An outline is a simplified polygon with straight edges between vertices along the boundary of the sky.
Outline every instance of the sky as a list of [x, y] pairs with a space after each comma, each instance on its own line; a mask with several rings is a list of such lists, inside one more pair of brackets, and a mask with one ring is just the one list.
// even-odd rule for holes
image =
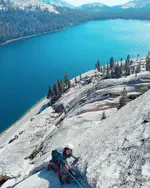
[[89, 3], [100, 2], [107, 5], [111, 6], [115, 5], [119, 5], [129, 2], [129, 0], [64, 0], [76, 6], [83, 4]]

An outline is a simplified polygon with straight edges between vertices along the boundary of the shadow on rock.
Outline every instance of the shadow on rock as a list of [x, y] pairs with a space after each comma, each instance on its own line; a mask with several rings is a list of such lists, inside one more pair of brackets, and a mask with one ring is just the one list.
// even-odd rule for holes
[[44, 179], [44, 183], [43, 181], [45, 188], [60, 187], [60, 185], [59, 180], [58, 180], [56, 175], [53, 171], [49, 171], [46, 169], [42, 170], [40, 173], [39, 171], [38, 177], [41, 177], [39, 178]]

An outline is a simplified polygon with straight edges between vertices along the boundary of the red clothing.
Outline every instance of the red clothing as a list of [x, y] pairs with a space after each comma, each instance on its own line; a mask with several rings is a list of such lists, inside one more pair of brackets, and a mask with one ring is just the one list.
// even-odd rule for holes
[[[55, 171], [60, 182], [62, 181], [61, 167], [61, 165], [60, 164], [56, 162], [51, 162], [50, 160], [49, 164], [52, 170]], [[70, 179], [70, 176], [65, 170], [65, 177], [64, 179], [67, 183]], [[65, 165], [64, 167], [71, 173], [71, 172], [68, 167], [68, 166]]]

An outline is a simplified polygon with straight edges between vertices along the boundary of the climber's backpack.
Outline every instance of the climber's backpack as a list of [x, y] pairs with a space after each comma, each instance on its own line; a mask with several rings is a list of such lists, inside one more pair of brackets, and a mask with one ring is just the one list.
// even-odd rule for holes
[[61, 153], [57, 150], [52, 150], [52, 161], [55, 162], [60, 160]]

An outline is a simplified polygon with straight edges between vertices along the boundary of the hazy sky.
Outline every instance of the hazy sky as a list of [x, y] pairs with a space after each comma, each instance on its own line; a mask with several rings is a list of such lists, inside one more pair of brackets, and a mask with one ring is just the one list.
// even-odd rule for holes
[[79, 5], [83, 4], [96, 2], [100, 2], [104, 4], [112, 6], [110, 5], [118, 5], [123, 4], [127, 2], [129, 2], [129, 0], [64, 0], [74, 5]]

